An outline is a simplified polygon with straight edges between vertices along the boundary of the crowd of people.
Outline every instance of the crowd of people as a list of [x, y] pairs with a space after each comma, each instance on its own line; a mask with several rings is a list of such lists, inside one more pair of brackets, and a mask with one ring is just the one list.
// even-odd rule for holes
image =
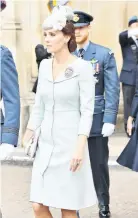
[[[30, 198], [36, 218], [53, 218], [49, 207], [61, 208], [62, 218], [75, 218], [79, 217], [79, 210], [93, 205], [98, 203], [99, 207], [99, 217], [110, 217], [110, 180], [108, 162], [109, 158], [108, 139], [114, 132], [116, 124], [119, 104], [120, 88], [120, 81], [122, 86], [124, 105], [124, 125], [126, 133], [130, 140], [117, 160], [119, 164], [138, 172], [138, 16], [131, 17], [128, 22], [128, 30], [119, 34], [119, 41], [122, 52], [123, 64], [119, 80], [114, 53], [108, 48], [91, 42], [89, 36], [89, 31], [94, 17], [86, 12], [78, 10], [74, 10], [67, 5], [69, 1], [61, 0], [59, 4], [54, 7], [51, 0], [49, 6], [51, 9], [51, 13], [44, 21], [42, 26], [45, 40], [45, 45], [40, 44], [36, 46], [35, 50], [39, 73], [38, 78], [32, 90], [35, 94], [35, 101], [23, 140], [24, 147], [32, 138], [32, 144], [37, 130], [40, 129], [38, 137], [33, 166]], [[0, 45], [1, 55], [1, 134], [0, 159], [6, 159], [12, 153], [18, 142], [18, 138], [20, 123], [20, 99], [18, 81], [18, 75], [12, 55], [7, 47]], [[1, 0], [1, 12], [6, 6], [6, 2]]]

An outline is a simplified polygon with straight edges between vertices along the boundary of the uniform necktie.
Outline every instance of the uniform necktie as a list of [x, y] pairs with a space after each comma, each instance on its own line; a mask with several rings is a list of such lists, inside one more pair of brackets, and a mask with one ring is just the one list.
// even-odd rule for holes
[[85, 50], [82, 48], [80, 50], [79, 48], [78, 55], [81, 59], [82, 58], [83, 58]]

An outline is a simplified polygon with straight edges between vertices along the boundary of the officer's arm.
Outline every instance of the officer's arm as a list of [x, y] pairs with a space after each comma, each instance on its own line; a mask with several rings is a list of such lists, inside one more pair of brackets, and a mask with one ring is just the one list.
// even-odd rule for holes
[[19, 94], [18, 77], [16, 69], [13, 58], [11, 52], [7, 49], [5, 49], [2, 60], [1, 64], [2, 76], [1, 80], [2, 86], [2, 94], [4, 105], [5, 111], [5, 115], [4, 124], [2, 132], [2, 143], [6, 143], [11, 144], [16, 146], [17, 145], [19, 129], [20, 119], [20, 99]]
[[125, 31], [120, 33], [119, 36], [119, 42], [121, 46], [122, 47], [123, 47], [127, 46], [129, 42], [128, 35], [128, 31], [127, 30]]
[[105, 94], [105, 109], [103, 122], [105, 123], [109, 123], [116, 124], [116, 120], [118, 111], [119, 101], [120, 88], [118, 75], [117, 71], [116, 62], [114, 56], [115, 55], [111, 52], [109, 52], [105, 55], [104, 66], [104, 76]]

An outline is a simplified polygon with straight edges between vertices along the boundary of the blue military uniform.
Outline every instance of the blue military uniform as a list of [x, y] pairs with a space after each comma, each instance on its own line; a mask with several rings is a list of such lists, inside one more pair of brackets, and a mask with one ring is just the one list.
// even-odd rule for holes
[[[94, 115], [93, 125], [91, 130], [90, 137], [95, 136], [101, 136], [101, 134], [103, 123], [109, 123], [116, 124], [116, 120], [118, 111], [119, 95], [119, 83], [116, 65], [115, 59], [113, 54], [110, 49], [104, 47], [91, 42], [89, 42], [87, 49], [84, 53], [83, 59], [90, 61], [95, 71], [96, 84], [95, 95], [95, 106]], [[75, 54], [78, 56], [78, 52], [76, 50]]]
[[[120, 76], [120, 81], [122, 84], [123, 95], [124, 103], [124, 121], [125, 131], [127, 128], [127, 123], [128, 117], [130, 114], [130, 113], [132, 102], [133, 97], [135, 92], [136, 80], [136, 74], [138, 74], [138, 71], [135, 57], [135, 53], [138, 53], [138, 39], [136, 39], [135, 41], [133, 37], [128, 37], [128, 31], [126, 30], [119, 34], [119, 42], [121, 47], [123, 60], [123, 64]], [[138, 22], [138, 17], [134, 16], [131, 18], [130, 19], [128, 24], [129, 26], [132, 24], [136, 22]], [[136, 41], [137, 40], [137, 44]]]
[[[105, 206], [109, 204], [109, 177], [108, 160], [109, 156], [108, 145], [108, 138], [102, 136], [102, 128], [104, 123], [116, 124], [116, 120], [118, 111], [119, 99], [119, 80], [117, 71], [116, 64], [113, 52], [109, 49], [95, 43], [89, 42], [87, 46], [84, 47], [83, 55], [83, 59], [90, 61], [95, 71], [96, 86], [95, 91], [95, 107], [92, 127], [91, 129], [90, 136], [88, 140], [90, 157], [94, 181], [95, 186], [100, 206], [101, 205], [105, 205]], [[74, 11], [75, 15], [74, 20], [74, 25], [76, 28], [87, 25], [93, 20], [93, 17], [83, 12], [79, 11]], [[78, 56], [81, 56], [79, 49], [74, 53]]]
[[119, 164], [133, 170], [134, 171], [138, 172], [138, 75], [137, 73], [136, 82], [136, 90], [132, 103], [131, 111], [130, 116], [132, 116], [134, 118], [135, 122], [135, 127], [134, 129], [130, 140], [118, 158], [117, 161]]
[[[5, 116], [4, 118], [1, 108], [0, 111], [0, 120], [1, 124], [0, 131], [0, 144], [2, 143], [11, 144], [15, 146], [17, 145], [18, 136], [19, 128], [20, 107], [19, 89], [18, 84], [18, 80], [17, 73], [13, 59], [10, 51], [5, 47], [0, 45], [0, 65], [1, 63], [0, 70], [0, 95], [3, 100], [4, 105], [5, 109]], [[6, 1], [4, 0], [0, 0], [0, 9], [1, 11], [5, 9], [6, 7]], [[1, 208], [0, 210], [0, 217], [2, 217]]]
[[4, 143], [11, 144], [15, 146], [17, 146], [19, 130], [20, 120], [20, 100], [19, 93], [18, 78], [16, 69], [11, 52], [6, 47], [2, 46], [0, 46], [0, 53], [1, 67], [0, 71], [1, 83], [0, 89], [1, 87], [1, 97], [3, 100], [5, 112], [5, 118], [1, 110], [1, 132], [0, 143]]
[[121, 46], [123, 60], [123, 64], [120, 76], [120, 83], [121, 81], [124, 85], [125, 84], [132, 86], [135, 86], [136, 84], [136, 70], [137, 72], [136, 66], [136, 62], [134, 57], [133, 48], [134, 44], [135, 46], [135, 41], [130, 37], [129, 39], [128, 36], [128, 32], [127, 30], [119, 34], [119, 42]]
[[[133, 170], [134, 171], [138, 172], [138, 72], [136, 75], [136, 88], [134, 97], [132, 103], [131, 107], [130, 116], [134, 118], [134, 124], [135, 124], [133, 129], [131, 138], [130, 140], [121, 154], [118, 158], [117, 161], [120, 165], [127, 167]], [[137, 71], [138, 69], [138, 53], [135, 53], [136, 62], [137, 66]]]

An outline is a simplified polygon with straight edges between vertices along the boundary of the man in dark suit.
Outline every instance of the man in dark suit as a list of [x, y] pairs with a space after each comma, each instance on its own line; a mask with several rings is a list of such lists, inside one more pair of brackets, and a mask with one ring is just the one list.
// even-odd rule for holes
[[109, 206], [110, 202], [109, 187], [110, 182], [109, 177], [108, 161], [109, 157], [108, 142], [108, 137], [112, 135], [115, 128], [119, 102], [119, 82], [117, 70], [116, 63], [113, 52], [109, 49], [100, 45], [94, 43], [89, 40], [89, 36], [90, 22], [93, 21], [93, 17], [90, 15], [81, 11], [74, 11], [75, 15], [73, 21], [75, 28], [75, 33], [77, 45], [76, 55], [85, 60], [90, 61], [95, 71], [96, 88], [95, 91], [95, 107], [94, 111], [93, 122], [88, 142], [90, 157], [91, 164], [94, 182], [95, 187], [99, 203], [99, 218], [110, 217], [110, 211]]
[[[13, 152], [13, 148], [17, 146], [19, 130], [20, 120], [20, 98], [19, 93], [18, 76], [14, 61], [11, 53], [7, 47], [0, 45], [0, 60], [1, 64], [0, 69], [1, 87], [0, 88], [1, 94], [1, 98], [2, 98], [0, 103], [1, 107], [0, 106], [1, 118], [1, 123], [0, 144], [0, 159], [5, 159], [9, 157], [9, 155]], [[1, 12], [6, 6], [6, 2], [4, 1], [0, 1], [1, 7]]]
[[121, 47], [123, 60], [123, 64], [120, 77], [120, 80], [122, 84], [123, 95], [124, 105], [124, 122], [125, 130], [127, 133], [127, 121], [130, 114], [130, 111], [133, 97], [135, 92], [136, 80], [136, 74], [138, 74], [137, 66], [136, 61], [136, 53], [138, 53], [138, 17], [136, 16], [132, 16], [134, 17], [131, 17], [128, 23], [129, 29], [119, 34], [119, 42]]

